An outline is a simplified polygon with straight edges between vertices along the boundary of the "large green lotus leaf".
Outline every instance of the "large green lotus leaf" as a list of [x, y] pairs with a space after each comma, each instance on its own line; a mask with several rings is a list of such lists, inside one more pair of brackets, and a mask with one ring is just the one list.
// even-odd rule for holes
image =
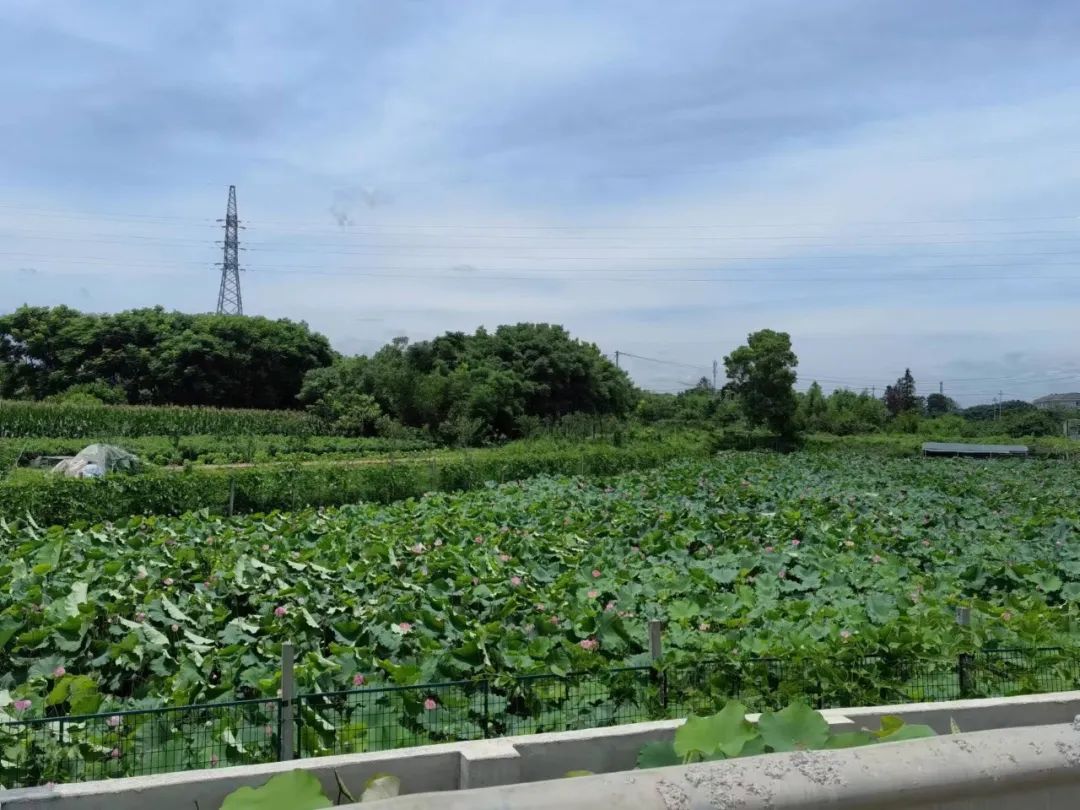
[[821, 714], [802, 703], [795, 702], [778, 712], [764, 712], [759, 720], [758, 725], [765, 744], [774, 751], [808, 750], [822, 748], [829, 736], [829, 726]]
[[644, 746], [639, 753], [637, 760], [637, 766], [642, 769], [672, 766], [681, 764], [683, 760], [675, 751], [673, 744], [669, 742], [653, 742]]
[[308, 771], [294, 770], [289, 772], [276, 775], [259, 788], [242, 787], [227, 796], [221, 806], [221, 810], [315, 810], [332, 806], [332, 802], [324, 795], [321, 784], [317, 778]]
[[881, 728], [877, 731], [871, 733], [881, 742], [896, 742], [915, 739], [919, 739], [936, 736], [936, 732], [929, 726], [922, 724], [907, 725], [900, 716], [886, 715], [881, 718]]
[[718, 751], [728, 757], [737, 757], [747, 742], [757, 736], [757, 732], [745, 719], [746, 710], [742, 704], [735, 701], [729, 701], [720, 712], [714, 715], [702, 717], [691, 715], [683, 725], [676, 730], [674, 741], [674, 750], [679, 756], [683, 757], [696, 752], [706, 757]]
[[825, 749], [839, 749], [857, 747], [874, 743], [876, 740], [875, 736], [869, 732], [860, 730], [858, 731], [844, 732], [831, 735], [827, 740], [824, 746]]

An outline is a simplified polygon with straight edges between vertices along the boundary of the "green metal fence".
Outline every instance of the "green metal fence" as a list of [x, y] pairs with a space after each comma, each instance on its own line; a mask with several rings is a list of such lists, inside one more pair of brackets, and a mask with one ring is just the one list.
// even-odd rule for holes
[[701, 661], [680, 665], [626, 667], [598, 672], [509, 676], [405, 686], [381, 686], [330, 693], [99, 714], [28, 719], [0, 724], [0, 786], [15, 787], [277, 761], [281, 759], [384, 750], [431, 743], [600, 727], [715, 711], [729, 698], [738, 698], [752, 710], [779, 708], [797, 699], [819, 708], [891, 704], [1080, 689], [1080, 659], [1058, 648], [986, 650], [945, 661], [876, 655], [831, 660], [751, 659], [740, 661]]

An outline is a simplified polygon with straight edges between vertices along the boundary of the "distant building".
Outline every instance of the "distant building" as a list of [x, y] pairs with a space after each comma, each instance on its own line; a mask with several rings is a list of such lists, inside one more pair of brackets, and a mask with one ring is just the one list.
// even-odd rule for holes
[[1075, 392], [1071, 393], [1052, 394], [1035, 399], [1033, 404], [1038, 408], [1046, 410], [1080, 410], [1080, 393]]

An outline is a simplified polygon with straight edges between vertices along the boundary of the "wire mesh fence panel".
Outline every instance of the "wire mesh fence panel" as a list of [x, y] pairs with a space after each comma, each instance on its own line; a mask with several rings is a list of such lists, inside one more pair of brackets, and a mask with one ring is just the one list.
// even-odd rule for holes
[[651, 667], [632, 667], [593, 673], [552, 674], [525, 676], [493, 682], [489, 702], [491, 707], [489, 729], [489, 736], [507, 736], [591, 728], [644, 721], [655, 718], [656, 687]]
[[728, 699], [737, 699], [753, 711], [780, 708], [796, 700], [818, 708], [827, 708], [957, 699], [961, 693], [955, 662], [915, 660], [882, 656], [864, 656], [846, 660], [750, 659], [725, 662], [707, 661], [670, 668], [664, 673], [667, 697], [665, 715], [675, 717], [719, 711]]
[[460, 681], [445, 683], [376, 688], [333, 693], [301, 696], [296, 703], [297, 755], [304, 757], [383, 750], [451, 741], [478, 739], [484, 736], [485, 712], [485, 681]]
[[1059, 648], [1041, 648], [1034, 650], [1012, 649], [984, 650], [970, 657], [970, 693], [964, 697], [1004, 696], [1080, 689], [1080, 661], [1074, 656], [1066, 653]]
[[278, 758], [279, 702], [275, 700], [248, 701], [57, 718], [44, 718], [0, 724], [0, 785], [7, 787], [31, 786], [52, 782], [72, 782], [274, 761]]

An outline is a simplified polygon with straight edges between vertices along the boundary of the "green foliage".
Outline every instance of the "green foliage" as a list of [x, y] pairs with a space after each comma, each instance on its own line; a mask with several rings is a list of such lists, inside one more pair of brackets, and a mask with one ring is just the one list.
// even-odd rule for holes
[[698, 440], [673, 438], [666, 441], [640, 441], [617, 447], [602, 443], [564, 443], [533, 441], [464, 453], [442, 453], [438, 456], [354, 464], [280, 464], [239, 468], [192, 467], [182, 471], [157, 469], [139, 475], [111, 476], [94, 480], [73, 479], [37, 473], [0, 480], [0, 516], [31, 519], [44, 525], [117, 520], [132, 515], [176, 515], [197, 509], [222, 514], [231, 502], [236, 513], [260, 512], [371, 501], [384, 503], [438, 490], [452, 491], [478, 488], [490, 481], [506, 481], [542, 474], [605, 474], [656, 465], [677, 457], [701, 455], [705, 449]]
[[308, 771], [297, 769], [284, 773], [276, 774], [259, 788], [241, 787], [227, 795], [220, 810], [315, 810], [332, 806], [332, 802], [325, 795], [318, 778]]
[[[109, 437], [102, 442], [119, 446], [148, 463], [159, 466], [179, 466], [187, 463], [213, 465], [244, 463], [295, 462], [321, 460], [354, 460], [385, 456], [397, 457], [410, 454], [431, 454], [436, 448], [432, 442], [417, 438], [355, 438], [332, 436], [249, 435], [239, 436], [221, 436], [207, 435], [173, 436]], [[23, 465], [40, 456], [71, 456], [86, 448], [89, 440], [76, 438], [56, 438], [0, 439], [0, 461], [11, 459], [8, 466], [13, 466], [17, 457]]]
[[261, 318], [167, 312], [161, 308], [134, 310], [113, 314], [87, 314], [65, 307], [23, 307], [0, 319], [0, 395], [4, 398], [41, 399], [75, 389], [107, 402], [112, 398], [104, 389], [121, 390], [127, 403], [279, 409], [293, 407], [306, 371], [331, 364], [334, 355], [325, 337], [311, 332], [306, 324]]
[[790, 335], [768, 329], [749, 334], [747, 344], [738, 348], [725, 358], [724, 362], [731, 389], [740, 399], [747, 421], [752, 425], [764, 425], [781, 436], [789, 436], [795, 432], [796, 424], [797, 401], [794, 388], [797, 359], [791, 348]]
[[346, 418], [352, 431], [371, 432], [381, 413], [406, 426], [420, 428], [450, 444], [468, 445], [489, 439], [513, 438], [525, 435], [533, 421], [554, 419], [576, 412], [595, 414], [628, 414], [633, 401], [633, 389], [626, 375], [605, 359], [596, 346], [573, 339], [561, 326], [544, 324], [500, 325], [493, 334], [481, 329], [474, 334], [450, 333], [435, 339], [406, 346], [402, 341], [386, 346], [371, 356], [342, 359], [330, 367], [311, 371], [305, 379], [299, 398], [312, 410], [339, 425]]
[[883, 717], [880, 730], [832, 733], [827, 722], [820, 713], [797, 701], [777, 712], [769, 711], [762, 713], [756, 724], [746, 720], [746, 707], [735, 701], [729, 701], [717, 714], [703, 717], [691, 715], [675, 732], [673, 743], [655, 742], [644, 746], [638, 756], [638, 768], [648, 768], [777, 752], [846, 748], [885, 742], [896, 742], [935, 736], [935, 732], [926, 725], [905, 725], [901, 718], [894, 716]]
[[187, 436], [203, 434], [214, 434], [233, 437], [251, 434], [267, 434], [309, 436], [327, 432], [325, 426], [318, 418], [303, 412], [158, 406], [115, 406], [58, 404], [5, 400], [0, 403], [0, 437], [32, 438], [49, 437], [99, 439], [106, 438], [148, 436]]

